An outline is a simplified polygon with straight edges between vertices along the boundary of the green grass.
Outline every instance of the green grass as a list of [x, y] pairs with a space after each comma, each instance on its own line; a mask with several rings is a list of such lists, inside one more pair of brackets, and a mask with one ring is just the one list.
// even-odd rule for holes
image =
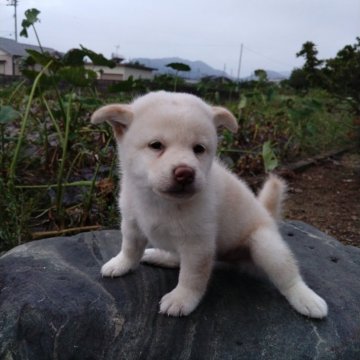
[[352, 123], [354, 116], [348, 103], [333, 97], [324, 91], [314, 90], [304, 94], [297, 94], [277, 86], [273, 86], [263, 91], [256, 89], [244, 92], [238, 103], [227, 104], [230, 109], [239, 116], [240, 130], [235, 136], [225, 136], [221, 148], [224, 153], [228, 153], [237, 164], [239, 173], [244, 173], [243, 168], [246, 167], [250, 173], [258, 173], [264, 171], [268, 164], [264, 162], [266, 153], [268, 159], [275, 159], [269, 155], [273, 154], [276, 157], [278, 164], [294, 161], [300, 158], [317, 154], [348, 145], [350, 140], [349, 135], [354, 129]]
[[[118, 214], [116, 202], [117, 180], [115, 143], [109, 126], [92, 127], [89, 123], [89, 115], [103, 103], [121, 102], [135, 96], [136, 92], [122, 92], [103, 98], [92, 87], [56, 89], [41, 87], [41, 74], [30, 87], [20, 84], [0, 90], [1, 98], [0, 106], [8, 111], [10, 105], [13, 111], [11, 119], [1, 119], [1, 107], [0, 114], [1, 143], [0, 147], [1, 165], [0, 190], [3, 195], [0, 202], [0, 250], [6, 250], [24, 241], [67, 232], [84, 230], [98, 226], [118, 226]], [[254, 88], [246, 90], [238, 100], [220, 103], [234, 112], [239, 119], [240, 129], [238, 134], [222, 133], [219, 147], [221, 155], [232, 158], [235, 171], [242, 175], [260, 174], [286, 162], [334, 148], [343, 146], [347, 142], [353, 116], [347, 104], [322, 91], [312, 91], [306, 94], [297, 94], [277, 86], [269, 86], [265, 89]], [[217, 95], [212, 102], [220, 104]]]

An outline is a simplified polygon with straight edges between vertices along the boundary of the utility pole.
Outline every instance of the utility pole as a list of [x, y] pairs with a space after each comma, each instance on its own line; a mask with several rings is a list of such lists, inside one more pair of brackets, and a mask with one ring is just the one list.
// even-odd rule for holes
[[18, 41], [17, 30], [17, 10], [18, 0], [8, 0], [9, 2], [8, 6], [14, 6], [14, 15], [15, 31], [15, 39], [16, 43]]
[[243, 48], [243, 44], [241, 44], [239, 58], [238, 66], [237, 77], [237, 81], [239, 85], [240, 79], [240, 75], [242, 62]]

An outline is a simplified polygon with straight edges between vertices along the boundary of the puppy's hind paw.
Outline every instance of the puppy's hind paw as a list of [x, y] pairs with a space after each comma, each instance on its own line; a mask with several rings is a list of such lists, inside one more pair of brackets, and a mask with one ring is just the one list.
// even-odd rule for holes
[[118, 277], [123, 275], [127, 273], [131, 270], [132, 270], [134, 266], [133, 265], [129, 260], [120, 255], [119, 255], [115, 257], [114, 257], [102, 266], [101, 271], [102, 276], [105, 277]]
[[285, 295], [291, 305], [300, 313], [306, 316], [313, 318], [323, 318], [327, 316], [328, 311], [328, 307], [326, 302], [312, 290], [303, 282], [299, 282], [292, 287], [287, 291]]

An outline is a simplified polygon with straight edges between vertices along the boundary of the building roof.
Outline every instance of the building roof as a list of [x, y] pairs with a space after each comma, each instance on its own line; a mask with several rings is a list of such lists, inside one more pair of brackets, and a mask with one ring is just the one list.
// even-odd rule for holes
[[[6, 38], [0, 37], [0, 49], [13, 56], [27, 56], [26, 48], [27, 49], [35, 50], [37, 51], [41, 51], [41, 48], [38, 46], [27, 44], [16, 42], [15, 40]], [[43, 50], [52, 53], [57, 51], [51, 48], [43, 47]]]
[[149, 67], [137, 62], [126, 62], [128, 63], [124, 63], [118, 64], [126, 67], [140, 70], [151, 71], [158, 70], [155, 68]]
[[[12, 39], [0, 37], [0, 49], [12, 56], [18, 56], [23, 57], [28, 55], [25, 49], [35, 50], [41, 52], [41, 48], [39, 46], [21, 43], [17, 42]], [[158, 70], [156, 68], [152, 68], [141, 64], [137, 62], [123, 62], [124, 58], [116, 58], [116, 66], [120, 66], [148, 71]], [[42, 47], [43, 51], [46, 51], [52, 53], [58, 52], [56, 50], [46, 47]]]

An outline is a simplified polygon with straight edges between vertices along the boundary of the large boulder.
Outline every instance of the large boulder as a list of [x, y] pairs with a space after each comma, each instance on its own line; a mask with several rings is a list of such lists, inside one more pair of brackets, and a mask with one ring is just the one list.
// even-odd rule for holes
[[281, 231], [298, 258], [305, 279], [312, 288], [328, 301], [329, 315], [325, 320], [312, 320], [296, 313], [279, 293], [267, 280], [252, 278], [231, 268], [218, 266], [215, 270], [205, 297], [195, 312], [184, 318], [173, 318], [158, 314], [158, 299], [176, 285], [178, 271], [142, 265], [134, 272], [121, 278], [109, 279], [100, 277], [100, 268], [103, 263], [118, 252], [120, 247], [120, 232], [115, 230], [85, 233], [70, 237], [60, 237], [28, 243], [13, 249], [0, 258], [0, 359], [92, 359], [96, 360], [145, 359], [360, 359], [360, 249], [343, 245], [312, 227], [300, 222], [287, 222], [282, 225]]

